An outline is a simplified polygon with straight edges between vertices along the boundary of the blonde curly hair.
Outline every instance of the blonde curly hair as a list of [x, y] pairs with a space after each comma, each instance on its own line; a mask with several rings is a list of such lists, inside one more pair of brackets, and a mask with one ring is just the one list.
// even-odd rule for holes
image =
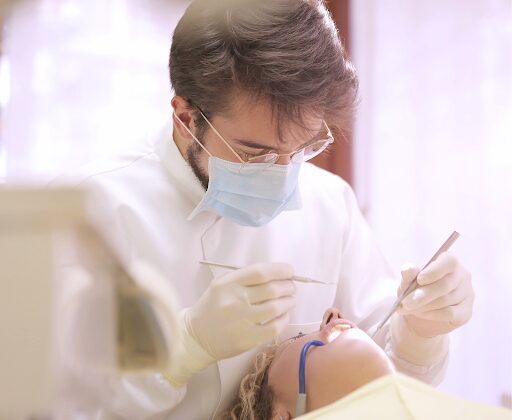
[[258, 354], [249, 373], [245, 375], [241, 382], [238, 394], [230, 406], [221, 416], [221, 420], [269, 420], [272, 416], [273, 391], [268, 384], [268, 371], [277, 351], [278, 345], [271, 345]]

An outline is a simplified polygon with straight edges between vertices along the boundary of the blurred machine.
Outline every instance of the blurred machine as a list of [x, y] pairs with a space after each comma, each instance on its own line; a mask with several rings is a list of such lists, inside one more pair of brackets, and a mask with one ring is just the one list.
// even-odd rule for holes
[[[101, 279], [101, 290], [107, 303], [104, 308], [105, 320], [97, 327], [102, 330], [100, 348], [111, 354], [101, 355], [102, 359], [112, 361], [111, 369], [119, 371], [134, 371], [148, 369], [158, 369], [169, 362], [169, 342], [162, 330], [162, 322], [152, 296], [140, 289], [99, 232], [90, 221], [87, 211], [87, 193], [70, 189], [0, 189], [0, 419], [59, 419], [58, 386], [60, 365], [64, 358], [80, 365], [80, 359], [73, 360], [75, 354], [67, 355], [57, 348], [62, 341], [62, 324], [68, 321], [61, 307], [63, 282], [73, 283], [74, 277], [58, 278], [56, 268], [60, 259], [71, 257], [79, 261], [95, 279]], [[89, 308], [95, 312], [101, 308]]]
[[19, 419], [43, 418], [50, 413], [54, 389], [52, 348], [53, 318], [52, 308], [53, 292], [54, 230], [84, 221], [83, 196], [69, 191], [47, 192], [0, 190], [0, 373], [0, 418]]

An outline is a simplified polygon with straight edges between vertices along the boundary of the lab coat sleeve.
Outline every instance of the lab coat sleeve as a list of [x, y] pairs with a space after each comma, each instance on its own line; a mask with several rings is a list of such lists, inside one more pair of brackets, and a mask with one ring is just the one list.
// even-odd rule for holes
[[[122, 374], [116, 370], [115, 355], [114, 293], [112, 280], [97, 273], [93, 275], [76, 260], [68, 256], [68, 261], [62, 261], [57, 272], [58, 289], [57, 306], [58, 317], [57, 324], [58, 337], [57, 354], [59, 376], [60, 412], [63, 418], [106, 419], [116, 418], [131, 419], [147, 419], [159, 414], [170, 411], [183, 400], [186, 393], [186, 387], [174, 387], [159, 372], [145, 372], [134, 374]], [[125, 263], [129, 265], [130, 251], [130, 238], [123, 234], [122, 219], [116, 211], [120, 210], [97, 189], [91, 187], [96, 201], [95, 209], [103, 215], [95, 221], [104, 228], [103, 234], [113, 239], [112, 244], [122, 244], [120, 251]]]
[[[394, 275], [378, 247], [370, 229], [359, 209], [352, 189], [346, 183], [343, 191], [346, 226], [343, 235], [343, 242], [338, 289], [334, 304], [341, 310], [345, 317], [357, 323], [358, 327], [372, 334], [378, 324], [386, 315], [395, 300], [399, 283], [399, 275]], [[398, 371], [428, 383], [436, 385], [442, 381], [447, 367], [449, 340], [447, 335], [431, 338], [425, 338], [418, 336], [409, 330], [401, 315], [395, 314], [373, 339], [383, 348], [394, 363]]]

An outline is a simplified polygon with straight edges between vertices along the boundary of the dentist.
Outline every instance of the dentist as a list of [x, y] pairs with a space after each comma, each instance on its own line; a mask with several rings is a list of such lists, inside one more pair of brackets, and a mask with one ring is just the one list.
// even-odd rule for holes
[[[82, 382], [89, 398], [81, 410], [86, 418], [109, 418], [207, 419], [220, 412], [232, 399], [260, 343], [317, 330], [321, 320], [316, 317], [327, 307], [337, 307], [366, 332], [381, 321], [397, 295], [397, 289], [406, 287], [418, 270], [414, 266], [403, 272], [402, 285], [396, 282], [359, 210], [352, 190], [344, 180], [306, 162], [329, 148], [337, 135], [342, 135], [352, 116], [358, 85], [355, 70], [346, 55], [331, 17], [320, 0], [196, 0], [191, 3], [175, 30], [170, 55], [170, 75], [174, 94], [169, 121], [147, 147], [84, 176], [82, 184], [103, 194], [97, 210], [110, 216], [104, 225], [116, 239], [126, 264], [139, 260], [148, 261], [163, 274], [161, 281], [172, 284], [182, 305], [180, 350], [166, 371], [129, 376], [111, 376], [97, 384]], [[442, 380], [448, 359], [449, 332], [470, 320], [474, 296], [470, 275], [453, 254], [444, 254], [419, 275], [420, 286], [375, 338], [400, 371], [435, 385]], [[331, 285], [294, 283], [293, 274], [337, 284]], [[199, 264], [204, 260], [245, 267], [237, 271]]]

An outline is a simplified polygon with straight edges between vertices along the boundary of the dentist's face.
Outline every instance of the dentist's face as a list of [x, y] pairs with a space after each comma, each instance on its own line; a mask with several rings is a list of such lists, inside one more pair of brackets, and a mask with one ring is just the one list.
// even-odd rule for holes
[[295, 407], [298, 391], [298, 376], [300, 352], [305, 343], [311, 340], [319, 340], [327, 344], [323, 346], [310, 348], [306, 361], [306, 377], [307, 411], [311, 411], [336, 401], [356, 389], [377, 378], [395, 371], [393, 364], [383, 350], [365, 333], [349, 321], [344, 320], [338, 310], [330, 309], [325, 312], [321, 326], [318, 332], [295, 338], [284, 343], [278, 349], [269, 370], [268, 383], [274, 393], [273, 408], [276, 418], [291, 418], [295, 416]]
[[[244, 161], [266, 153], [275, 152], [282, 154], [291, 153], [295, 151], [317, 139], [326, 138], [323, 116], [305, 115], [303, 127], [293, 123], [279, 130], [270, 104], [266, 102], [254, 102], [247, 96], [242, 94], [237, 96], [228, 112], [210, 117], [209, 121]], [[210, 153], [214, 156], [229, 161], [240, 163], [239, 159], [213, 130], [202, 120], [203, 129], [199, 129], [195, 120], [190, 117], [190, 110], [183, 98], [177, 97], [172, 102], [177, 115], [199, 139]], [[208, 183], [208, 155], [186, 131], [174, 122], [175, 141], [206, 190]], [[285, 165], [290, 162], [290, 156], [283, 156], [275, 163]], [[202, 119], [201, 115], [197, 114], [197, 119]]]

